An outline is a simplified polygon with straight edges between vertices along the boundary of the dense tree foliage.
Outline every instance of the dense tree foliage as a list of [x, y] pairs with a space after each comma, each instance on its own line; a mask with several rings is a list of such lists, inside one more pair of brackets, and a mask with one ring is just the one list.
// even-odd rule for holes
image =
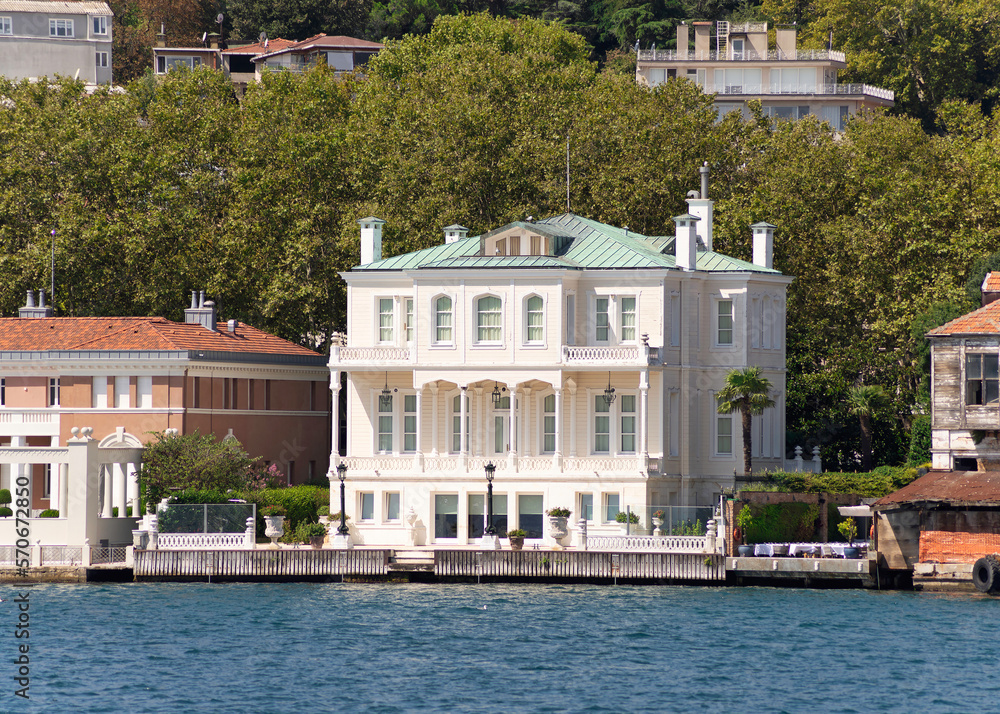
[[948, 100], [936, 109], [941, 132], [926, 133], [919, 119], [875, 114], [854, 118], [838, 138], [814, 119], [773, 125], [761, 117], [745, 123], [730, 115], [718, 122], [710, 99], [687, 81], [671, 81], [652, 90], [638, 87], [626, 72], [601, 72], [580, 35], [538, 20], [499, 21], [484, 15], [439, 18], [429, 34], [390, 42], [362, 76], [339, 80], [324, 66], [303, 74], [268, 74], [238, 102], [224, 76], [207, 69], [139, 79], [124, 94], [102, 91], [88, 97], [77, 82], [0, 84], [0, 270], [0, 313], [14, 315], [26, 289], [47, 286], [53, 229], [56, 252], [57, 315], [158, 314], [180, 320], [189, 289], [206, 289], [223, 313], [324, 351], [332, 329], [344, 328], [344, 291], [338, 274], [359, 260], [357, 217], [375, 214], [387, 220], [384, 250], [388, 256], [441, 242], [441, 227], [457, 221], [476, 233], [528, 215], [545, 216], [565, 210], [567, 142], [571, 176], [570, 204], [573, 212], [654, 235], [670, 234], [703, 160], [712, 167], [717, 249], [748, 259], [752, 222], [776, 223], [775, 266], [797, 278], [789, 289], [787, 409], [792, 443], [821, 446], [827, 465], [849, 469], [861, 465], [861, 432], [846, 400], [849, 384], [881, 385], [890, 401], [871, 426], [875, 463], [902, 462], [925, 365], [919, 317], [941, 302], [969, 306], [964, 283], [982, 279], [977, 261], [1000, 250], [1000, 128], [974, 105]]

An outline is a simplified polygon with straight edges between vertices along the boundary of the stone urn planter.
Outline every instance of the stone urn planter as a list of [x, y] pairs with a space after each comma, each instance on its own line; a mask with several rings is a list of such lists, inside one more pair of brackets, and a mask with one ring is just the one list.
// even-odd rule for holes
[[519, 551], [522, 550], [526, 534], [524, 530], [516, 529], [507, 533], [507, 536], [510, 543], [511, 549]]
[[560, 540], [568, 535], [568, 517], [553, 516], [549, 516], [550, 534], [555, 540]]
[[740, 557], [748, 557], [753, 556], [754, 551], [754, 547], [751, 545], [738, 545], [738, 552]]
[[286, 516], [282, 515], [276, 515], [270, 516], [264, 515], [265, 525], [265, 536], [271, 539], [273, 548], [278, 548], [277, 540], [284, 535], [283, 522]]
[[314, 549], [322, 549], [326, 536], [324, 535], [320, 535], [318, 536], [310, 536], [310, 546]]
[[654, 526], [653, 536], [658, 536], [663, 534], [661, 528], [664, 522], [664, 519], [662, 515], [658, 516], [654, 514], [654, 515], [651, 519], [651, 521]]

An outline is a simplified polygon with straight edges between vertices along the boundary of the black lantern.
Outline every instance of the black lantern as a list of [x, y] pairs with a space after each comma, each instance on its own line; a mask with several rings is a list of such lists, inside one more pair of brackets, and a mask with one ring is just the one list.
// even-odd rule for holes
[[340, 482], [341, 522], [337, 530], [338, 535], [346, 536], [350, 533], [346, 523], [345, 496], [345, 482], [347, 467], [345, 463], [341, 462], [336, 468]]
[[609, 378], [608, 387], [604, 390], [603, 399], [609, 407], [616, 399], [615, 389], [611, 385], [611, 374], [609, 370]]
[[392, 396], [393, 392], [397, 391], [394, 387], [391, 391], [388, 387], [387, 382], [387, 371], [385, 374], [385, 385], [379, 396], [379, 403], [380, 409], [385, 410], [390, 409], [392, 402]]
[[485, 533], [490, 536], [496, 536], [496, 530], [493, 524], [493, 489], [492, 484], [494, 477], [496, 467], [491, 461], [485, 465], [485, 471], [488, 484], [487, 513], [487, 527]]
[[506, 391], [506, 386], [501, 390], [497, 382], [495, 382], [495, 387], [492, 393], [492, 402], [495, 407], [499, 405], [502, 398], [502, 391]]

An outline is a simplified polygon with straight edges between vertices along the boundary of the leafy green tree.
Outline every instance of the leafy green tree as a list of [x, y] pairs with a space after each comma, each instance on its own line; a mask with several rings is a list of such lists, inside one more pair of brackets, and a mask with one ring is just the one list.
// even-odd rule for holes
[[227, 0], [227, 6], [235, 37], [256, 40], [262, 30], [270, 37], [281, 37], [294, 40], [303, 40], [320, 33], [358, 37], [363, 33], [372, 7], [371, 0], [336, 0], [332, 2], [325, 0]]
[[771, 395], [772, 386], [769, 380], [761, 375], [761, 369], [756, 366], [740, 369], [734, 369], [727, 374], [724, 387], [717, 394], [719, 400], [718, 413], [723, 414], [731, 414], [738, 411], [741, 416], [744, 469], [745, 474], [752, 474], [752, 416], [762, 414], [765, 409], [774, 406], [775, 402]]
[[147, 443], [143, 450], [143, 458], [139, 476], [146, 506], [151, 510], [173, 490], [189, 489], [225, 491], [242, 489], [247, 486], [252, 467], [259, 457], [250, 457], [237, 440], [229, 438], [218, 441], [211, 435], [201, 435], [196, 432], [188, 435], [168, 435], [156, 432], [154, 440]]
[[888, 403], [887, 397], [881, 386], [875, 385], [860, 385], [849, 388], [847, 397], [848, 409], [851, 414], [858, 417], [861, 430], [861, 444], [863, 464], [863, 470], [868, 471], [872, 470], [872, 420]]

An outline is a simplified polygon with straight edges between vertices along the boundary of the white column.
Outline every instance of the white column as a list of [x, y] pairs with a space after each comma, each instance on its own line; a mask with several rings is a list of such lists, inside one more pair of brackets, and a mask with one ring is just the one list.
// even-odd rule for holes
[[508, 426], [509, 448], [508, 459], [512, 466], [517, 458], [518, 446], [516, 438], [516, 431], [517, 421], [516, 417], [517, 393], [516, 385], [509, 385], [508, 390], [510, 399], [509, 404]]
[[340, 371], [333, 371], [331, 374], [331, 397], [332, 401], [331, 405], [332, 421], [330, 469], [331, 473], [339, 463], [339, 455], [340, 445], [339, 441], [340, 431], [339, 396], [341, 388]]
[[524, 398], [521, 411], [522, 415], [520, 427], [520, 435], [519, 444], [524, 455], [529, 456], [533, 455], [532, 446], [532, 439], [530, 423], [531, 411], [531, 391], [530, 387], [523, 388]]
[[137, 517], [142, 515], [142, 510], [139, 501], [139, 484], [138, 477], [140, 464], [134, 464], [130, 463], [125, 465], [127, 480], [127, 505], [131, 505], [133, 517]]
[[68, 494], [69, 472], [69, 463], [58, 464], [60, 476], [59, 481], [59, 493], [60, 517], [68, 517]]
[[100, 466], [100, 470], [103, 475], [104, 487], [104, 491], [103, 506], [101, 516], [105, 518], [112, 518], [112, 502], [113, 472], [111, 464], [104, 464]]
[[432, 411], [432, 440], [431, 457], [437, 457], [439, 453], [439, 440], [438, 431], [439, 427], [438, 408], [438, 387], [436, 383], [429, 384], [431, 393]]
[[119, 463], [113, 465], [114, 503], [113, 505], [118, 508], [119, 517], [125, 517], [127, 513], [126, 508], [127, 481], [126, 476], [125, 465]]
[[474, 450], [475, 457], [481, 457], [485, 455], [486, 431], [486, 425], [483, 414], [484, 402], [483, 394], [484, 392], [483, 386], [474, 388], [475, 396], [475, 423], [473, 431], [475, 435]]
[[577, 447], [577, 430], [576, 426], [577, 418], [577, 404], [576, 387], [570, 387], [570, 412], [569, 427], [570, 439], [569, 456], [574, 457], [578, 456]]
[[416, 440], [416, 449], [415, 458], [417, 466], [420, 470], [423, 470], [423, 447], [422, 443], [423, 435], [422, 425], [423, 421], [422, 408], [422, 402], [423, 386], [419, 386], [416, 390], [415, 394], [416, 418], [415, 436]]
[[554, 391], [555, 397], [555, 448], [553, 458], [554, 465], [560, 472], [562, 465], [562, 448], [563, 426], [563, 391], [561, 387], [556, 387]]
[[639, 452], [643, 470], [647, 462], [648, 454], [648, 394], [649, 388], [648, 373], [648, 369], [643, 369], [640, 373], [640, 381], [639, 385], [640, 393], [639, 416]]
[[464, 459], [468, 454], [468, 433], [467, 422], [468, 418], [467, 391], [467, 386], [460, 386], [460, 420], [459, 424], [460, 436], [460, 454]]
[[50, 476], [50, 487], [49, 508], [60, 512], [60, 517], [65, 515], [60, 511], [61, 505], [60, 499], [61, 493], [61, 485], [60, 481], [61, 475], [60, 464], [48, 464]]

